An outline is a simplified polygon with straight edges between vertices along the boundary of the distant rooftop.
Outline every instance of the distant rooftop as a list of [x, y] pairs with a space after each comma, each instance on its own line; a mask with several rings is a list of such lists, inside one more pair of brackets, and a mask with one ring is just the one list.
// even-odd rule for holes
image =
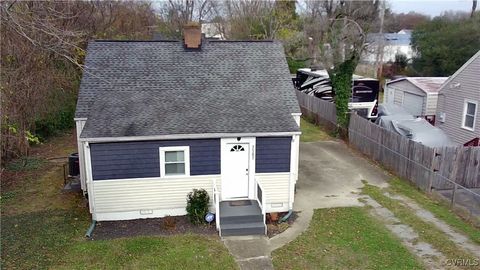
[[405, 80], [409, 81], [410, 82], [422, 90], [427, 93], [438, 93], [438, 92], [443, 84], [448, 78], [449, 77], [406, 77], [398, 79], [397, 79], [387, 83], [390, 84]]
[[377, 33], [371, 33], [367, 35], [367, 42], [370, 43], [374, 43], [378, 42], [383, 38], [387, 46], [390, 45], [399, 45], [397, 46], [406, 45], [410, 45], [411, 39], [411, 34], [412, 30], [407, 29], [403, 29], [396, 33], [385, 33], [381, 34]]

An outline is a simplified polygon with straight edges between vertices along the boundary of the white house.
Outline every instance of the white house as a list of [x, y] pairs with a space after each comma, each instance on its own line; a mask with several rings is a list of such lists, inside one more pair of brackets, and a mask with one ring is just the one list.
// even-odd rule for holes
[[81, 83], [75, 118], [80, 159], [82, 188], [88, 196], [90, 212], [94, 221], [122, 220], [186, 215], [186, 196], [191, 190], [203, 188], [208, 191], [211, 199], [211, 211], [216, 213], [216, 225], [222, 235], [265, 234], [265, 213], [289, 211], [293, 208], [295, 186], [298, 175], [300, 109], [297, 102], [283, 48], [280, 42], [266, 41], [236, 41], [202, 40], [199, 27], [185, 29], [184, 41], [93, 41], [88, 44], [85, 70]]
[[218, 23], [203, 23], [201, 26], [201, 30], [203, 34], [204, 34], [206, 38], [211, 38], [215, 39], [224, 40], [226, 39], [224, 34], [222, 30], [222, 24]]
[[395, 61], [395, 55], [400, 54], [406, 55], [407, 59], [411, 59], [414, 55], [413, 49], [411, 45], [411, 30], [404, 29], [396, 33], [386, 33], [382, 34], [372, 33], [367, 35], [367, 46], [362, 57], [362, 61], [369, 63], [373, 63], [377, 62], [380, 56], [380, 49], [383, 45], [383, 63]]

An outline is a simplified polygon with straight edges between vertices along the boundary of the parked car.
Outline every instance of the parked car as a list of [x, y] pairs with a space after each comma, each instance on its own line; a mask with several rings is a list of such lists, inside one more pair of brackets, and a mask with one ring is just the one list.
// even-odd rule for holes
[[417, 118], [407, 112], [400, 106], [392, 104], [380, 104], [378, 107], [378, 117], [375, 123], [386, 129], [425, 145], [431, 147], [456, 146], [456, 144], [440, 129], [433, 126], [426, 120], [422, 118]]

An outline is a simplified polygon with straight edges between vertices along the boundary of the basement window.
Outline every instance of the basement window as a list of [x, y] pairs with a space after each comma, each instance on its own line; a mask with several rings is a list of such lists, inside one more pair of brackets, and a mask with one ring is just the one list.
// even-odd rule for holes
[[163, 177], [190, 176], [189, 147], [187, 146], [182, 146], [180, 147], [160, 147], [160, 176]]
[[468, 100], [466, 100], [464, 104], [462, 127], [463, 128], [469, 130], [474, 131], [477, 110], [478, 104], [476, 101]]

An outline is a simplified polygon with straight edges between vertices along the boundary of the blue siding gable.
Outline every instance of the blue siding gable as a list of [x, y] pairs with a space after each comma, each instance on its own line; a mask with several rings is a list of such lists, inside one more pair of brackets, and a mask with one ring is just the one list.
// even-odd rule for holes
[[290, 172], [291, 141], [292, 137], [256, 137], [256, 173]]
[[190, 175], [201, 175], [220, 174], [220, 139], [199, 139], [197, 140], [179, 140], [157, 141], [120, 142], [110, 143], [94, 143], [90, 144], [90, 148], [93, 180], [123, 179], [134, 178], [160, 177], [159, 147], [172, 146], [190, 146]]

